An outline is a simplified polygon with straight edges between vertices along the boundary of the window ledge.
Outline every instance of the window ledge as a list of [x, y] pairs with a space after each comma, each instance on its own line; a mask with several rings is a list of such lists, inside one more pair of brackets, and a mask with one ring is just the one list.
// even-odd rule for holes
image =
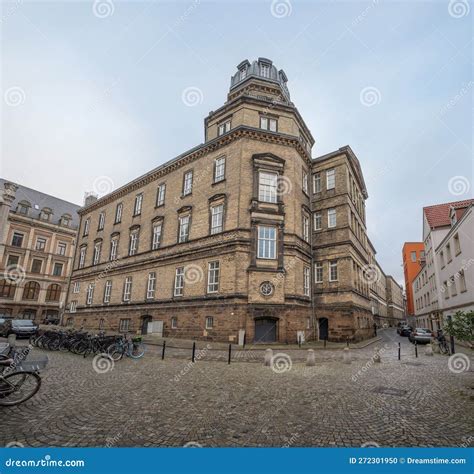
[[213, 186], [217, 185], [221, 183], [223, 183], [227, 180], [226, 179], [225, 177], [224, 179], [222, 179], [218, 181], [213, 181], [211, 185]]

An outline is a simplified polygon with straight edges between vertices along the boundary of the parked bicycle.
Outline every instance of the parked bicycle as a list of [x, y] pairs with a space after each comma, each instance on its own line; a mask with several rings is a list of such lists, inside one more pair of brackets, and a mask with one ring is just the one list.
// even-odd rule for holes
[[146, 350], [146, 346], [142, 342], [141, 337], [135, 337], [123, 336], [115, 342], [109, 346], [107, 350], [107, 354], [115, 361], [117, 361], [121, 359], [125, 356], [135, 359], [138, 359], [144, 356]]
[[436, 339], [437, 339], [440, 352], [440, 353], [445, 354], [450, 354], [450, 349], [446, 339], [442, 330], [438, 330]]
[[8, 344], [4, 344], [0, 351], [0, 406], [14, 406], [23, 403], [35, 395], [39, 390], [41, 386], [41, 378], [39, 374], [40, 369], [46, 367], [48, 360], [47, 356], [33, 358], [29, 358], [30, 349], [27, 347], [18, 351], [11, 348]]

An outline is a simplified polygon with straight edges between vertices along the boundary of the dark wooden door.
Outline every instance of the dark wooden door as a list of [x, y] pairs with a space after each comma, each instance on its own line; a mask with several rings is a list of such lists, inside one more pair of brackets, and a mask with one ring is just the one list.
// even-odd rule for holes
[[277, 338], [277, 321], [272, 319], [256, 319], [255, 322], [255, 342], [276, 342]]

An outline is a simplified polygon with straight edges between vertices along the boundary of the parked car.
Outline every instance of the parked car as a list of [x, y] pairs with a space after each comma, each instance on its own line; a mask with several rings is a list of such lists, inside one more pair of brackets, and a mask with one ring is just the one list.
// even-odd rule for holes
[[50, 325], [55, 325], [59, 324], [60, 320], [58, 316], [54, 315], [47, 315], [43, 321], [43, 324]]
[[37, 333], [38, 327], [32, 320], [14, 319], [5, 320], [0, 327], [0, 335], [7, 337], [11, 334], [15, 334], [19, 338], [24, 337], [28, 338], [33, 335]]
[[401, 326], [397, 328], [397, 333], [401, 336], [405, 336], [403, 337], [409, 336], [412, 331], [412, 329], [410, 326], [404, 325], [406, 326]]
[[430, 330], [423, 328], [416, 328], [410, 333], [409, 338], [410, 342], [414, 343], [415, 341], [419, 344], [425, 344], [430, 343], [432, 336], [432, 334]]

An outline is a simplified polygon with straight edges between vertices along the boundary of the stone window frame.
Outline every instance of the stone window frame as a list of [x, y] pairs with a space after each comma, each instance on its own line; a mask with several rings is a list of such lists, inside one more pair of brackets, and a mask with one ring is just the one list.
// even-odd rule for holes
[[[184, 266], [183, 266], [176, 267], [175, 272], [173, 287], [173, 297], [182, 297], [184, 296], [185, 276]], [[178, 287], [178, 280], [180, 281], [180, 285]]]
[[[8, 267], [13, 266], [18, 267], [16, 266], [20, 265], [21, 256], [20, 254], [10, 253], [10, 251], [7, 255], [7, 265]], [[16, 261], [12, 263], [10, 259], [12, 257], [17, 259]]]
[[[222, 155], [220, 156], [215, 158], [213, 164], [213, 180], [212, 185], [217, 184], [222, 182], [226, 180], [226, 171], [227, 159], [226, 155]], [[218, 176], [216, 175], [218, 167], [218, 161], [222, 161], [223, 159], [223, 174]]]
[[[115, 232], [111, 234], [110, 238], [109, 251], [108, 255], [109, 259], [109, 261], [114, 261], [118, 259], [118, 251], [120, 239], [120, 234], [119, 232]], [[114, 248], [113, 242], [117, 242]]]
[[[46, 247], [48, 243], [48, 238], [43, 236], [37, 236], [36, 238], [34, 251], [35, 250], [37, 251], [41, 251], [45, 252], [46, 251]], [[42, 244], [38, 245], [41, 240]]]
[[[147, 279], [147, 283], [145, 291], [145, 300], [149, 301], [150, 300], [154, 300], [155, 298], [156, 291], [157, 275], [155, 271], [153, 271], [148, 273]], [[152, 283], [151, 285], [149, 284]]]
[[[267, 112], [259, 112], [259, 129], [272, 133], [278, 133], [279, 131], [279, 117], [278, 115], [270, 114]], [[275, 125], [275, 130], [271, 130], [271, 121], [273, 121]], [[262, 120], [266, 120], [266, 126], [263, 125]]]
[[46, 292], [45, 301], [50, 302], [59, 302], [62, 291], [62, 286], [56, 283], [53, 283], [47, 286]]
[[[16, 230], [14, 230], [12, 234], [11, 241], [11, 246], [17, 247], [18, 248], [22, 248], [23, 246], [24, 239], [26, 234], [23, 232]], [[20, 245], [16, 245], [14, 242], [16, 237], [19, 237], [21, 240]]]
[[49, 222], [51, 221], [51, 217], [53, 214], [53, 213], [52, 209], [48, 207], [45, 207], [41, 209], [39, 219], [45, 222]]
[[[74, 313], [76, 312], [77, 304], [77, 300], [72, 300], [71, 302], [70, 300], [69, 311], [70, 313]], [[72, 326], [73, 324], [73, 318], [68, 318], [66, 325], [68, 326]]]
[[[156, 250], [160, 248], [163, 240], [164, 226], [164, 216], [156, 216], [151, 222], [151, 238], [150, 240], [151, 244], [150, 246], [151, 250]], [[155, 246], [155, 228], [156, 228], [159, 227], [160, 229], [160, 236], [159, 240], [158, 245]]]
[[87, 244], [80, 245], [79, 252], [78, 269], [81, 269], [85, 267], [87, 255]]
[[85, 237], [89, 235], [90, 227], [90, 217], [89, 217], [84, 220], [84, 223], [82, 236]]
[[12, 281], [5, 278], [1, 278], [3, 279], [0, 279], [0, 298], [10, 299], [14, 299], [14, 298], [16, 291], [17, 285]]
[[114, 221], [114, 225], [117, 224], [121, 223], [122, 219], [123, 211], [123, 202], [118, 202], [115, 209]]
[[[189, 242], [192, 222], [192, 206], [184, 206], [177, 210], [178, 217], [177, 236], [176, 242], [179, 244]], [[181, 241], [180, 237], [181, 235], [181, 219], [184, 217], [188, 217], [187, 232], [185, 240]]]
[[94, 283], [89, 283], [87, 287], [86, 294], [86, 304], [87, 306], [91, 306], [93, 303], [93, 299], [95, 286]]
[[310, 297], [311, 295], [311, 270], [310, 266], [304, 264], [303, 269], [303, 292], [304, 296]]
[[301, 230], [302, 228], [302, 236], [304, 241], [308, 243], [310, 243], [311, 239], [311, 212], [309, 208], [303, 204], [301, 213], [302, 217], [302, 222], [301, 220], [302, 225]]
[[[334, 208], [328, 208], [327, 211], [327, 225], [328, 229], [331, 228], [336, 228], [337, 226], [337, 210], [334, 206]], [[334, 217], [334, 224], [332, 225], [330, 225], [331, 221], [331, 217]]]
[[103, 239], [99, 238], [94, 241], [93, 259], [92, 264], [92, 265], [96, 265], [100, 264], [101, 254], [102, 253]]
[[131, 325], [131, 318], [120, 318], [119, 321], [119, 332], [124, 333], [126, 333], [130, 331]]
[[[326, 189], [327, 191], [331, 190], [335, 190], [336, 186], [336, 169], [334, 168], [330, 168], [325, 171], [326, 179]], [[331, 179], [332, 185], [330, 188], [329, 185]]]
[[30, 202], [25, 200], [23, 200], [18, 203], [16, 208], [16, 212], [21, 215], [28, 216], [30, 210], [32, 206]]
[[123, 286], [122, 297], [122, 302], [124, 303], [128, 303], [131, 301], [133, 282], [133, 277], [129, 275], [125, 277]]
[[[53, 265], [52, 275], [54, 276], [61, 277], [64, 271], [64, 263], [62, 262], [54, 262]], [[61, 265], [61, 270], [59, 274], [56, 273], [56, 269], [58, 265]]]
[[[181, 197], [182, 198], [193, 195], [194, 179], [194, 168], [190, 168], [183, 172], [182, 182]], [[187, 176], [191, 175], [189, 191], [186, 185], [188, 181]]]
[[[157, 187], [155, 204], [155, 208], [161, 207], [165, 205], [166, 197], [166, 182], [161, 182]], [[161, 194], [163, 194], [162, 199], [161, 198]]]
[[80, 281], [75, 281], [73, 282], [72, 283], [72, 293], [74, 294], [78, 294], [80, 291]]
[[170, 323], [171, 329], [178, 329], [178, 318], [176, 316], [172, 316], [171, 319]]
[[[322, 225], [322, 212], [320, 211], [315, 211], [313, 214], [313, 230], [316, 231], [322, 230], [323, 226]], [[316, 224], [319, 223], [319, 226]]]
[[[334, 283], [332, 282], [336, 282], [340, 281], [338, 279], [339, 276], [338, 271], [338, 259], [330, 259], [328, 263], [328, 278], [329, 282]], [[333, 268], [335, 268], [336, 276], [336, 277], [334, 280], [332, 277], [332, 272]]]
[[[283, 204], [281, 193], [278, 192], [278, 181], [284, 176], [285, 160], [271, 153], [260, 153], [252, 155], [253, 167], [253, 192], [252, 201], [267, 204]], [[276, 203], [273, 203], [259, 200], [259, 173], [262, 172], [275, 173], [278, 175], [277, 180], [277, 184]]]
[[101, 231], [104, 229], [105, 223], [105, 211], [101, 211], [99, 214], [98, 220], [98, 224], [97, 231]]
[[[217, 129], [217, 136], [220, 137], [228, 133], [232, 130], [232, 120], [233, 116], [234, 115], [230, 114], [220, 120], [216, 123]], [[221, 132], [221, 127], [224, 127], [222, 131]]]
[[[67, 252], [67, 244], [66, 242], [58, 241], [57, 244], [56, 250], [56, 254], [61, 256], [65, 256]], [[65, 250], [60, 250], [60, 248], [63, 249]]]
[[112, 288], [113, 283], [112, 280], [106, 280], [104, 287], [104, 291], [103, 302], [104, 304], [108, 304], [110, 303]]
[[[320, 261], [314, 263], [314, 281], [316, 284], [320, 284], [324, 283], [324, 265], [322, 261]], [[319, 270], [321, 274], [321, 278], [319, 280], [318, 276]]]
[[302, 167], [302, 190], [305, 195], [309, 197], [309, 175], [308, 170], [304, 167]]
[[[209, 235], [216, 235], [220, 234], [225, 231], [226, 226], [227, 206], [227, 194], [219, 193], [221, 194], [216, 194], [212, 196], [208, 199], [208, 217], [209, 221], [208, 232]], [[212, 219], [213, 215], [212, 213], [212, 209], [221, 205], [223, 206], [222, 219], [222, 229], [218, 232], [212, 232]]]
[[141, 215], [142, 210], [143, 206], [144, 193], [140, 192], [135, 195], [134, 205], [133, 210], [133, 216], [131, 217], [135, 217]]
[[[221, 268], [219, 260], [215, 260], [208, 262], [208, 266], [206, 286], [206, 290], [207, 294], [214, 294], [219, 293], [220, 288], [220, 284]], [[214, 276], [214, 281], [211, 282], [211, 272], [215, 272], [217, 275], [217, 277]], [[210, 285], [216, 286], [217, 289], [210, 290]], [[217, 268], [211, 268], [211, 265], [214, 265], [217, 264]]]
[[61, 225], [65, 227], [69, 227], [72, 220], [72, 216], [70, 214], [66, 213], [67, 214], [63, 214], [60, 219], [60, 225]]
[[206, 316], [205, 321], [205, 328], [206, 330], [215, 328], [214, 327], [214, 317], [212, 316]]
[[[139, 250], [140, 232], [140, 225], [134, 225], [129, 228], [128, 254], [129, 257], [137, 255]], [[135, 245], [132, 253], [132, 242], [135, 241]], [[135, 240], [133, 237], [136, 236]]]
[[[32, 273], [37, 274], [41, 274], [42, 272], [43, 267], [44, 263], [44, 259], [38, 258], [33, 258], [31, 262], [30, 271]], [[40, 266], [38, 271], [36, 271], [34, 270], [34, 266], [35, 262], [40, 262]]]

